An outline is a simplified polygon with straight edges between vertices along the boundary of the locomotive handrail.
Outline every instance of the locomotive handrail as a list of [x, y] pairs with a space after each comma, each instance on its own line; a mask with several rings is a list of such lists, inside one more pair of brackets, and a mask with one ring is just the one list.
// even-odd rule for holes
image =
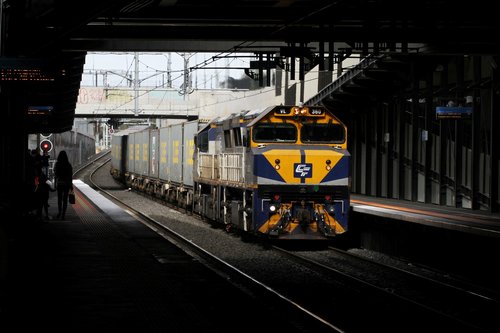
[[221, 153], [221, 180], [243, 183], [245, 182], [245, 176], [243, 171], [245, 170], [245, 154], [242, 152], [236, 152], [232, 153]]
[[218, 175], [219, 164], [218, 163], [218, 154], [198, 152], [197, 167], [198, 175], [200, 178], [211, 179], [216, 179]]
[[217, 179], [220, 171], [220, 179], [224, 181], [243, 183], [245, 182], [245, 176], [243, 170], [245, 170], [245, 156], [244, 152], [218, 153], [220, 154], [204, 153], [198, 153], [198, 160], [197, 167], [199, 178]]

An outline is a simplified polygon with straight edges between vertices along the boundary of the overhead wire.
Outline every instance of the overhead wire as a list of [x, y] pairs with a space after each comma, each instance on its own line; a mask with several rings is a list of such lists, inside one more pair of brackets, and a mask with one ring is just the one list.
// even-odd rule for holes
[[[195, 66], [188, 68], [190, 72], [196, 69], [200, 69], [209, 65], [215, 62], [218, 57], [225, 55], [226, 57], [232, 54], [240, 52], [244, 46], [250, 46], [258, 41], [243, 41], [225, 51], [220, 52], [208, 59], [206, 59]], [[296, 19], [295, 21], [288, 23], [276, 25], [277, 29], [270, 34], [274, 34], [282, 30], [291, 25], [296, 24], [321, 12], [331, 7], [336, 5], [343, 1], [335, 1], [327, 4], [311, 12]], [[135, 101], [136, 98], [139, 98], [147, 94], [152, 91], [162, 88], [164, 88], [164, 84], [157, 86], [152, 88], [138, 95], [129, 101], [121, 104], [117, 106], [113, 109], [106, 114], [108, 114], [118, 109], [131, 102]], [[184, 74], [180, 75], [172, 80], [173, 81], [180, 78], [184, 76]]]

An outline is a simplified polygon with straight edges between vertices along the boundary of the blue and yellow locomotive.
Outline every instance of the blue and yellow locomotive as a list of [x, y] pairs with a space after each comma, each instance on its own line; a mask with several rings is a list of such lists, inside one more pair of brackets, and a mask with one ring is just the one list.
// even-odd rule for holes
[[194, 162], [194, 211], [201, 215], [247, 232], [267, 235], [285, 239], [322, 239], [344, 233], [348, 229], [349, 193], [349, 154], [347, 150], [347, 128], [327, 108], [316, 106], [274, 106], [261, 111], [244, 113], [213, 122], [201, 129], [197, 135]]
[[223, 224], [227, 230], [235, 229], [241, 232], [283, 239], [325, 239], [344, 233], [348, 228], [349, 206], [349, 154], [347, 150], [347, 128], [327, 109], [320, 106], [275, 106], [264, 109], [239, 113], [205, 123], [197, 120], [173, 125], [158, 129], [146, 129], [118, 133], [112, 137], [112, 174], [126, 182], [128, 186], [174, 204], [209, 220]]

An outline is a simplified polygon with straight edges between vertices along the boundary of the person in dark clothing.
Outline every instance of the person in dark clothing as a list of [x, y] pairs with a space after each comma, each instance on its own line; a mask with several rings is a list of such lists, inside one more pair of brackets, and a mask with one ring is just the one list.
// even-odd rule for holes
[[45, 219], [49, 220], [48, 209], [49, 205], [48, 203], [50, 191], [56, 191], [51, 189], [50, 185], [47, 182], [48, 180], [45, 174], [42, 172], [39, 177], [39, 180], [35, 190], [35, 193], [37, 205], [37, 217], [41, 222], [42, 218], [42, 213], [45, 213]]
[[22, 215], [27, 217], [32, 215], [32, 213], [36, 208], [36, 198], [35, 194], [36, 182], [36, 173], [32, 154], [31, 149], [28, 149], [25, 158], [25, 178], [23, 182], [24, 188], [24, 193], [26, 200], [26, 205], [22, 209]]
[[42, 161], [42, 171], [47, 177], [48, 179], [49, 175], [49, 164], [50, 156], [47, 151], [44, 151], [42, 157], [41, 155]]
[[32, 149], [31, 153], [33, 166], [36, 174], [39, 175], [41, 174], [42, 170], [43, 159], [38, 150], [39, 149]]
[[72, 166], [69, 161], [66, 151], [62, 150], [59, 154], [56, 161], [54, 169], [58, 201], [58, 211], [57, 218], [64, 219], [67, 208], [68, 202], [68, 194], [73, 188], [72, 180], [73, 172]]

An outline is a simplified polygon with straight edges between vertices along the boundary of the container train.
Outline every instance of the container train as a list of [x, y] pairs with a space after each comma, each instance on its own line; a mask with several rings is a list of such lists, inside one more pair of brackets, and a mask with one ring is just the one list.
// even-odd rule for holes
[[236, 230], [245, 234], [259, 235], [277, 239], [300, 239], [325, 240], [346, 232], [348, 228], [350, 200], [349, 189], [349, 164], [350, 156], [347, 150], [347, 127], [329, 110], [320, 106], [288, 106], [278, 105], [259, 110], [243, 112], [205, 122], [199, 120], [189, 121], [160, 128], [150, 128], [117, 132], [112, 138], [111, 174], [132, 188], [199, 215], [205, 220], [224, 225], [227, 230]]

